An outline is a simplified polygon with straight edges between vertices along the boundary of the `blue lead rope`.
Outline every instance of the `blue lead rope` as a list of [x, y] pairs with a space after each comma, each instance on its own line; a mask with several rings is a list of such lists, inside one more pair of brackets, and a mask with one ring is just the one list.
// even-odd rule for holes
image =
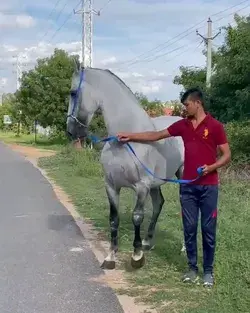
[[[148, 173], [155, 178], [163, 181], [168, 182], [183, 184], [187, 184], [193, 182], [197, 180], [201, 177], [203, 170], [203, 168], [201, 167], [197, 168], [197, 170], [198, 176], [194, 179], [189, 180], [183, 179], [178, 179], [162, 178], [157, 176], [148, 168], [141, 162], [133, 148], [130, 144], [131, 143], [125, 143], [125, 144], [133, 155], [134, 155], [141, 165], [145, 170]], [[119, 142], [118, 138], [116, 136], [112, 136], [104, 138], [105, 139], [100, 139], [97, 137], [93, 135], [89, 135], [89, 137], [93, 143], [108, 142], [112, 141], [116, 141]]]

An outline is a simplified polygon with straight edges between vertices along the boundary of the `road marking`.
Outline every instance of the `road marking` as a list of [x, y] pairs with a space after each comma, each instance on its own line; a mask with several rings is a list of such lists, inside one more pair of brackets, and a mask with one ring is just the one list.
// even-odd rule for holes
[[81, 252], [84, 250], [82, 248], [78, 247], [74, 247], [69, 250], [72, 252]]
[[18, 218], [29, 217], [29, 215], [17, 215], [14, 217]]

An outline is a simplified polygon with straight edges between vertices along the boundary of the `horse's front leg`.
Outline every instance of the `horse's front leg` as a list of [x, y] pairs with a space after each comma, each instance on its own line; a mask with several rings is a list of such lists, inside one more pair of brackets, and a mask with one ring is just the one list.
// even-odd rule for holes
[[113, 186], [109, 183], [107, 181], [106, 186], [106, 192], [108, 197], [110, 208], [110, 218], [109, 216], [110, 224], [111, 238], [110, 251], [108, 255], [105, 259], [101, 267], [105, 269], [113, 269], [115, 268], [116, 258], [116, 254], [118, 250], [118, 238], [119, 218], [118, 209], [119, 205], [119, 201], [120, 189], [118, 189]]
[[153, 249], [153, 239], [155, 232], [155, 228], [160, 214], [165, 201], [161, 191], [161, 187], [155, 187], [157, 188], [152, 188], [150, 191], [151, 200], [152, 200], [153, 211], [152, 215], [147, 234], [146, 234], [145, 238], [142, 243], [144, 251], [145, 250], [149, 250]]
[[137, 199], [135, 207], [133, 211], [132, 222], [133, 220], [134, 228], [134, 241], [133, 243], [134, 251], [132, 255], [131, 262], [132, 267], [136, 268], [140, 268], [144, 265], [145, 259], [142, 247], [142, 242], [140, 233], [141, 229], [141, 225], [143, 221], [144, 217], [144, 212], [145, 202], [149, 191], [148, 187], [142, 184], [136, 186]]

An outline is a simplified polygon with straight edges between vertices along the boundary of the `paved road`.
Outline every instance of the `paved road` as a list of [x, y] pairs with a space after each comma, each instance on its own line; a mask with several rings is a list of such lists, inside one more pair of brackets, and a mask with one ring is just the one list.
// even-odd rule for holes
[[[111, 289], [102, 286], [97, 283], [89, 282], [89, 278], [103, 274], [98, 263], [77, 226], [67, 211], [56, 198], [49, 184], [39, 171], [19, 155], [0, 144], [0, 190], [1, 208], [0, 231], [0, 313], [8, 313], [119, 313], [123, 312], [117, 299]], [[83, 248], [83, 251], [71, 251], [71, 248]]]

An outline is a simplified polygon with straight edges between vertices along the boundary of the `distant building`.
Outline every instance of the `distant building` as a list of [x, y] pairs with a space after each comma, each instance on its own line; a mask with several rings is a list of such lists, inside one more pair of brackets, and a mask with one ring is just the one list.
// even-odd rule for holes
[[166, 115], [171, 116], [173, 112], [173, 108], [169, 107], [164, 107], [163, 109], [164, 115]]

